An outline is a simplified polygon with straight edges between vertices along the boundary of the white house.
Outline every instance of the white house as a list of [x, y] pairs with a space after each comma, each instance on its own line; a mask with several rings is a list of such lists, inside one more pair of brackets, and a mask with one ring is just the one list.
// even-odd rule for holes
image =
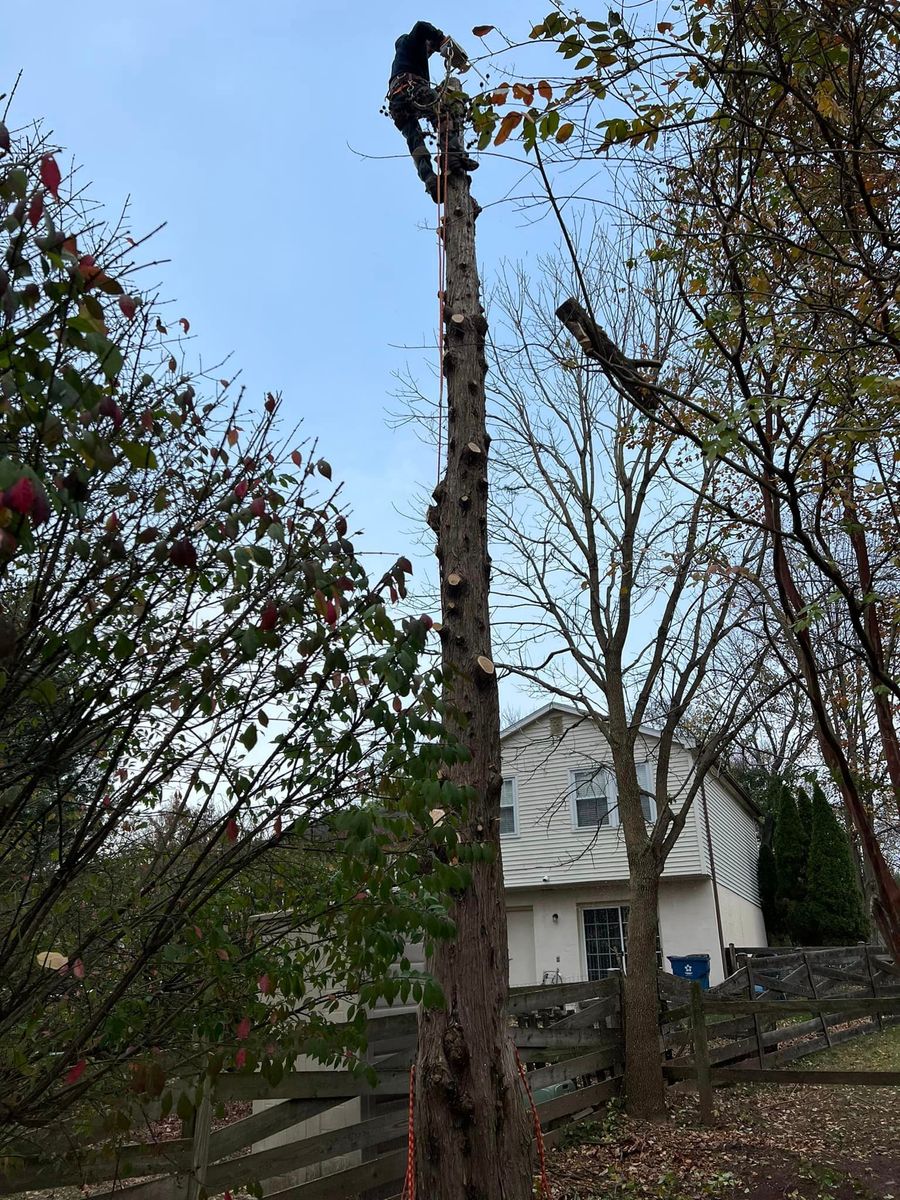
[[[617, 963], [616, 952], [625, 950], [628, 907], [628, 871], [624, 839], [619, 825], [609, 748], [596, 726], [577, 710], [554, 702], [509, 726], [502, 734], [503, 790], [501, 816], [501, 844], [508, 922], [511, 985], [525, 985], [555, 979], [566, 982], [600, 978]], [[667, 955], [709, 954], [712, 983], [724, 978], [724, 948], [729, 945], [767, 945], [757, 881], [759, 812], [728, 776], [712, 770], [695, 799], [682, 832], [668, 858], [660, 886], [659, 917], [660, 961], [669, 970]], [[644, 800], [648, 819], [655, 815], [652, 795], [657, 739], [649, 729], [640, 733], [636, 753], [639, 781], [649, 791]], [[668, 791], [675, 807], [694, 766], [689, 749], [673, 748]]]

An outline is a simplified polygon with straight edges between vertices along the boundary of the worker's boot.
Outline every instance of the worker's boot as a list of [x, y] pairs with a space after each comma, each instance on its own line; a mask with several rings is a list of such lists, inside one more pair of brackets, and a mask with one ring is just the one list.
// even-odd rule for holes
[[424, 183], [425, 189], [428, 194], [435, 203], [439, 204], [441, 199], [440, 194], [438, 177], [432, 172], [430, 176], [424, 179]]
[[470, 173], [478, 168], [479, 164], [475, 159], [468, 155], [464, 145], [460, 139], [451, 136], [447, 148], [446, 165], [442, 164], [442, 168], [448, 170], [450, 174]]

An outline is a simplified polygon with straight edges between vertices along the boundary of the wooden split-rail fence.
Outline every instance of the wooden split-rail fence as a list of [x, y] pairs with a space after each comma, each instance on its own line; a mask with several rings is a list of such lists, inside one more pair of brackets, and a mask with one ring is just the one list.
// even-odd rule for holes
[[713, 1089], [716, 1084], [754, 1083], [878, 1086], [900, 1086], [900, 1071], [842, 1071], [786, 1069], [786, 1064], [900, 1021], [900, 969], [875, 949], [862, 945], [855, 947], [744, 954], [744, 964], [721, 985], [704, 994], [697, 985], [689, 985], [687, 1003], [683, 981], [668, 981], [664, 986], [661, 1028], [666, 1056], [665, 1069], [670, 1081], [693, 1080], [699, 1094], [701, 1119], [708, 1123], [713, 1117]]
[[[406, 1169], [409, 1071], [415, 1050], [416, 1014], [384, 1012], [373, 1016], [369, 1024], [369, 1059], [379, 1072], [374, 1086], [357, 1073], [335, 1070], [305, 1070], [288, 1073], [273, 1087], [257, 1073], [218, 1075], [213, 1084], [184, 1081], [192, 1096], [199, 1094], [192, 1136], [169, 1141], [145, 1141], [42, 1162], [8, 1163], [0, 1176], [0, 1195], [57, 1186], [109, 1183], [108, 1190], [93, 1193], [93, 1200], [195, 1200], [259, 1183], [270, 1200], [332, 1200], [361, 1196], [368, 1200], [397, 1195]], [[508, 1008], [512, 1033], [548, 1146], [557, 1142], [567, 1124], [597, 1111], [618, 1091], [622, 1080], [623, 1054], [620, 1021], [620, 978], [511, 990]], [[212, 1128], [214, 1107], [237, 1101], [265, 1102], [267, 1106], [223, 1128]], [[523, 1087], [522, 1105], [531, 1105]]]
[[[409, 1067], [415, 1051], [416, 1013], [383, 1011], [373, 1014], [369, 1024], [369, 1061], [378, 1072], [376, 1085], [348, 1070], [296, 1069], [272, 1087], [258, 1073], [221, 1073], [214, 1082], [180, 1081], [197, 1107], [191, 1129], [176, 1140], [157, 1141], [149, 1124], [146, 1140], [112, 1147], [107, 1144], [57, 1156], [0, 1162], [0, 1195], [68, 1185], [108, 1185], [92, 1200], [199, 1200], [260, 1183], [268, 1200], [380, 1200], [398, 1195], [407, 1160]], [[714, 1085], [734, 1082], [900, 1084], [900, 1073], [790, 1070], [787, 1063], [900, 1020], [900, 970], [875, 949], [861, 947], [744, 955], [736, 973], [705, 994], [697, 985], [660, 972], [660, 1049], [671, 1084], [698, 1089], [703, 1120], [712, 1119]], [[511, 1031], [535, 1101], [546, 1145], [557, 1143], [567, 1126], [598, 1111], [620, 1090], [624, 1055], [621, 1022], [621, 980], [616, 974], [605, 981], [512, 988], [508, 1007]], [[217, 1105], [254, 1101], [254, 1113], [216, 1129], [212, 1116]]]

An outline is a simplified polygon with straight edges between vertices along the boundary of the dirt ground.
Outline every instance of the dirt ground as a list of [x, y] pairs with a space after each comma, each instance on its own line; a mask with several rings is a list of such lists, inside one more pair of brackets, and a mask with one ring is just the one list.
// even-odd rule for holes
[[[656, 1125], [632, 1121], [619, 1112], [609, 1111], [601, 1122], [580, 1125], [571, 1135], [578, 1143], [547, 1153], [553, 1200], [612, 1200], [619, 1197], [640, 1200], [695, 1200], [701, 1198], [764, 1200], [900, 1200], [900, 1088], [825, 1086], [741, 1085], [717, 1090], [715, 1097], [716, 1127], [700, 1128], [695, 1097], [688, 1095], [672, 1096], [670, 1124]], [[900, 1027], [879, 1034], [860, 1038], [794, 1065], [811, 1069], [900, 1070]]]

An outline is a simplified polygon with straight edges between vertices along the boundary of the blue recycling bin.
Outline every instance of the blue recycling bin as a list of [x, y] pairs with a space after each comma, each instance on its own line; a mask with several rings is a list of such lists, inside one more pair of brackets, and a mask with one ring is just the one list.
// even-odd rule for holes
[[677, 977], [686, 979], [692, 982], [699, 982], [704, 990], [709, 989], [710, 957], [707, 953], [681, 956], [667, 956], [671, 966], [672, 973]]

